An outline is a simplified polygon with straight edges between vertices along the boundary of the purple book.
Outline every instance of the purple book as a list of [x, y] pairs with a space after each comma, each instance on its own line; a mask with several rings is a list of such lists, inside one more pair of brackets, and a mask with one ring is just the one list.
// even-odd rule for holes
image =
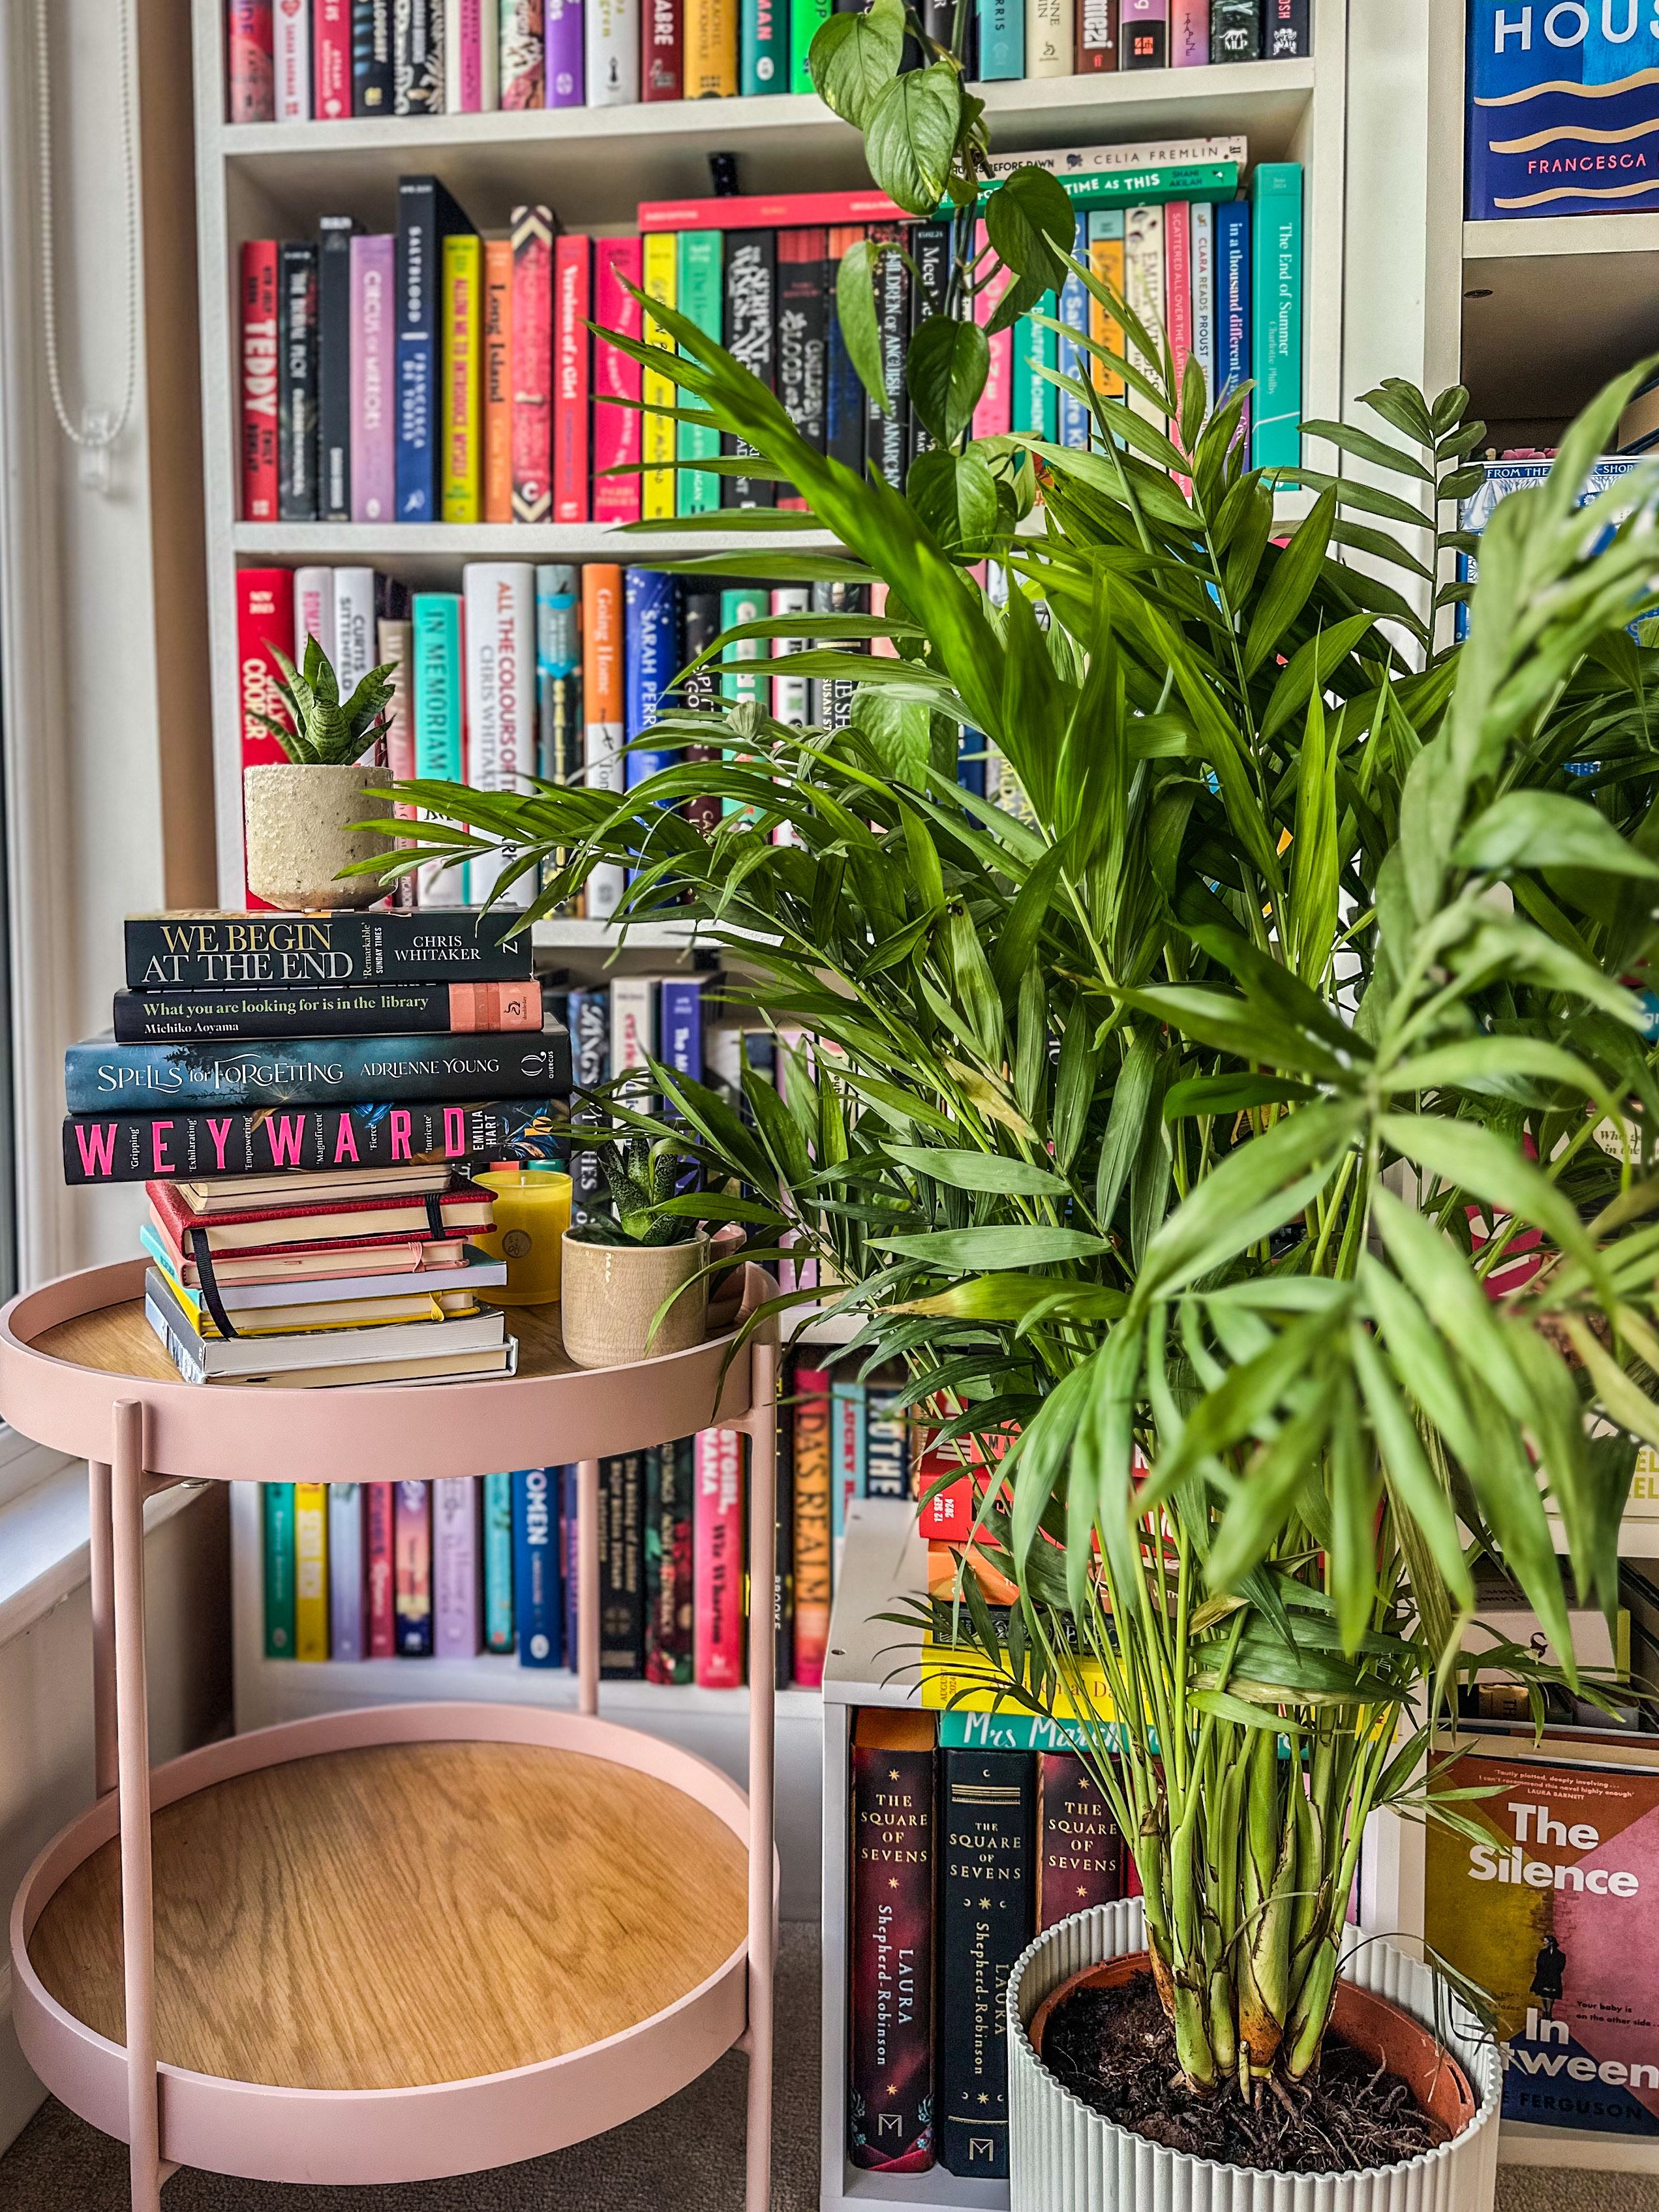
[[330, 1590], [331, 1633], [330, 1656], [337, 1661], [356, 1662], [366, 1657], [365, 1610], [364, 1498], [362, 1486], [356, 1483], [329, 1484], [327, 1493], [328, 1522], [327, 1547]]
[[565, 1586], [564, 1625], [566, 1667], [574, 1673], [579, 1669], [578, 1608], [580, 1571], [579, 1521], [579, 1480], [575, 1465], [567, 1465], [560, 1470], [562, 1497], [562, 1536]]
[[433, 1484], [434, 1546], [434, 1604], [437, 1657], [474, 1657], [481, 1649], [479, 1485], [477, 1477], [437, 1479]]
[[546, 0], [544, 20], [545, 62], [544, 68], [544, 102], [549, 109], [585, 105], [584, 26], [583, 0]]
[[391, 520], [395, 514], [395, 434], [393, 371], [394, 316], [394, 239], [390, 234], [353, 237], [350, 242], [351, 283], [351, 516], [355, 522]]

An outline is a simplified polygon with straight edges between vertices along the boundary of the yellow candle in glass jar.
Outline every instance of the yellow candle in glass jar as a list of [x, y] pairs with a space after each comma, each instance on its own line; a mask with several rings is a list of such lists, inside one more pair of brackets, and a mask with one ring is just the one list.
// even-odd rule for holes
[[562, 1171], [538, 1169], [490, 1170], [473, 1178], [494, 1194], [494, 1226], [490, 1233], [476, 1235], [469, 1240], [493, 1257], [506, 1258], [508, 1279], [505, 1287], [478, 1292], [489, 1303], [506, 1306], [533, 1306], [557, 1303], [561, 1296], [562, 1238], [571, 1224], [572, 1181]]

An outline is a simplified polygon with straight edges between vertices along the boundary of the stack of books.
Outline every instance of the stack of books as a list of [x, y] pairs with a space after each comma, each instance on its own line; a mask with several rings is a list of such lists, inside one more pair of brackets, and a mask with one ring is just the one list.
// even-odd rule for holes
[[302, 1386], [458, 1379], [514, 1372], [517, 1347], [500, 1310], [479, 1300], [505, 1282], [505, 1267], [467, 1242], [492, 1225], [492, 1194], [469, 1176], [494, 1162], [563, 1165], [570, 1056], [563, 1024], [545, 1018], [527, 937], [509, 939], [514, 916], [431, 909], [413, 913], [185, 913], [131, 917], [125, 925], [126, 989], [116, 994], [113, 1032], [73, 1045], [66, 1055], [65, 1174], [70, 1184], [143, 1181], [149, 1199], [145, 1316], [187, 1382]]

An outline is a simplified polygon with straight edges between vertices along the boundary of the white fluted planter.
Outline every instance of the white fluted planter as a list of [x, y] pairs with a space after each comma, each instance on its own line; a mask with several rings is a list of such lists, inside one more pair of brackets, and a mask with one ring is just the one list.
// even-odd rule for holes
[[1026, 2030], [1042, 2001], [1076, 1972], [1145, 1948], [1144, 1916], [1139, 1899], [1079, 1913], [1038, 1936], [1015, 1965], [1007, 1989], [1012, 2212], [1491, 2212], [1495, 2196], [1501, 2068], [1500, 2056], [1471, 2015], [1429, 1969], [1380, 1941], [1356, 1946], [1345, 1963], [1345, 1978], [1392, 2002], [1438, 2033], [1464, 2068], [1479, 2102], [1474, 2119], [1452, 2141], [1398, 2166], [1345, 2174], [1267, 2174], [1180, 2154], [1110, 2122], [1063, 2087], [1037, 2059]]

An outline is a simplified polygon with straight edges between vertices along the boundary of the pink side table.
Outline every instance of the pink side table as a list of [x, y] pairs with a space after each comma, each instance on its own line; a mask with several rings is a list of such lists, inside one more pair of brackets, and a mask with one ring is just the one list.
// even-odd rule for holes
[[[654, 2107], [735, 2046], [749, 2056], [746, 2212], [769, 2206], [775, 1917], [773, 1747], [775, 1326], [733, 1349], [735, 1333], [775, 1286], [748, 1265], [701, 1347], [623, 1370], [580, 1371], [565, 1361], [555, 1317], [508, 1316], [521, 1340], [518, 1376], [434, 1388], [189, 1387], [179, 1379], [143, 1321], [141, 1261], [80, 1273], [15, 1299], [0, 1316], [0, 1413], [23, 1434], [90, 1462], [96, 1802], [36, 1858], [12, 1907], [10, 1947], [19, 2043], [42, 2082], [82, 2118], [130, 2145], [133, 2212], [158, 2212], [161, 2185], [180, 2165], [272, 2181], [396, 2184], [482, 2170], [570, 2145]], [[215, 1743], [150, 1771], [146, 1706], [143, 1516], [145, 1498], [180, 1480], [391, 1480], [490, 1473], [555, 1461], [579, 1465], [579, 1710], [574, 1713], [475, 1704], [395, 1706], [327, 1715]], [[750, 1437], [750, 1746], [748, 1795], [701, 1759], [599, 1717], [598, 1461], [714, 1425]]]

